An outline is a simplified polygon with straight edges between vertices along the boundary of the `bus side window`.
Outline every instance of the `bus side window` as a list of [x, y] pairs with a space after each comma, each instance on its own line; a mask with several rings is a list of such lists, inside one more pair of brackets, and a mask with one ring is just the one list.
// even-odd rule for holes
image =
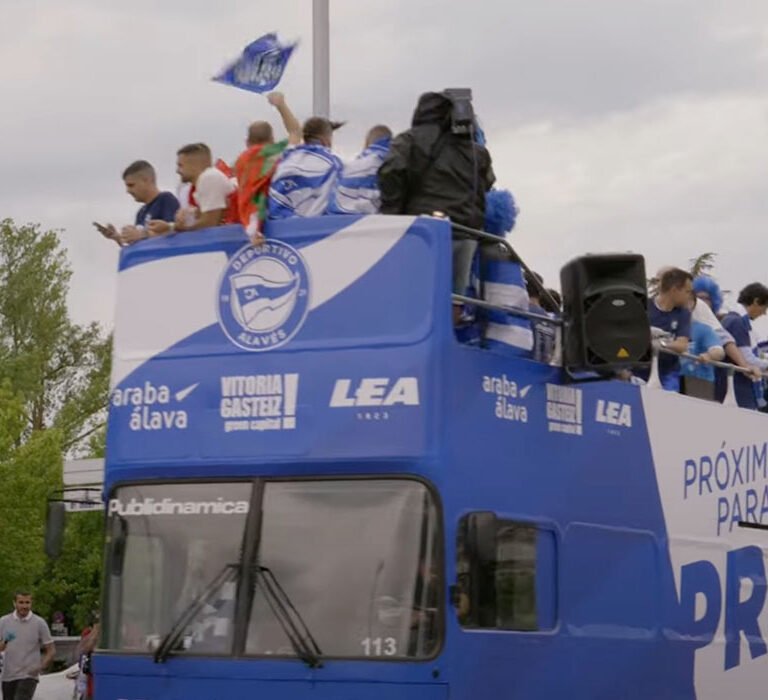
[[529, 523], [498, 519], [492, 513], [475, 513], [465, 516], [459, 523], [457, 542], [457, 578], [453, 599], [460, 624], [464, 627], [524, 631], [551, 629], [555, 626], [555, 604], [556, 558], [554, 533]]

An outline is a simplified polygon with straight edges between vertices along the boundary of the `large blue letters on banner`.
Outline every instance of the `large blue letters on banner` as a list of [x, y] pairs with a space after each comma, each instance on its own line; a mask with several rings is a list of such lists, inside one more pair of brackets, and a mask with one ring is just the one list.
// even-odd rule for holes
[[269, 33], [257, 39], [246, 47], [239, 58], [214, 77], [213, 80], [257, 93], [272, 91], [279, 82], [296, 44], [282, 44], [275, 33]]

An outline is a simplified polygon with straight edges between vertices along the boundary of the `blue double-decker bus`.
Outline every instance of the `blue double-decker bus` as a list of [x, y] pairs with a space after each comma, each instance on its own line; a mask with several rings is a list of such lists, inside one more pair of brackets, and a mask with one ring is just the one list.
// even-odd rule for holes
[[92, 662], [98, 700], [277, 700], [674, 699], [751, 700], [764, 692], [768, 671], [764, 533], [754, 526], [768, 521], [768, 427], [764, 415], [615, 380], [572, 381], [557, 367], [499, 347], [456, 342], [451, 312], [451, 230], [449, 222], [431, 218], [369, 216], [298, 219], [272, 223], [266, 244], [254, 249], [237, 226], [144, 241], [121, 252], [105, 480], [107, 535], [102, 639]]

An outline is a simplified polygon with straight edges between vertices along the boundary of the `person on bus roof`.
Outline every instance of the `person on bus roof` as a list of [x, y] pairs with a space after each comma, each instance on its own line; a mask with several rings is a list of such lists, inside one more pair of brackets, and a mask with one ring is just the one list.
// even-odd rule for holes
[[[732, 336], [741, 354], [751, 368], [760, 373], [768, 371], [768, 361], [757, 356], [757, 341], [752, 326], [752, 322], [764, 315], [768, 309], [768, 287], [758, 282], [754, 282], [743, 288], [738, 297], [738, 309], [725, 315], [722, 320], [723, 326]], [[744, 408], [757, 409], [762, 402], [761, 382], [754, 382], [753, 378], [737, 372], [734, 377], [734, 388], [738, 405]], [[727, 379], [724, 370], [718, 370], [718, 398], [723, 399], [725, 392]]]
[[343, 124], [320, 117], [312, 117], [305, 122], [303, 128], [303, 139], [305, 143], [286, 149], [273, 174], [269, 190], [268, 210], [270, 219], [282, 219], [294, 216], [311, 217], [326, 214], [333, 188], [343, 168], [342, 161], [331, 151], [333, 132]]
[[[454, 101], [447, 93], [428, 92], [421, 95], [413, 115], [411, 128], [395, 137], [391, 144], [389, 153], [378, 172], [381, 195], [381, 213], [395, 215], [439, 215], [447, 217], [454, 223], [475, 229], [484, 227], [486, 194], [495, 181], [489, 152], [478, 137], [476, 120], [458, 129], [454, 123]], [[456, 230], [453, 235], [453, 294], [466, 295], [470, 282], [472, 261], [477, 247], [477, 241]], [[454, 324], [461, 320], [461, 305], [453, 304]]]
[[[648, 315], [651, 327], [667, 336], [663, 341], [665, 349], [674, 353], [684, 353], [688, 351], [691, 337], [691, 312], [688, 307], [692, 296], [692, 275], [687, 271], [677, 268], [668, 268], [660, 275], [658, 295], [648, 300]], [[678, 358], [668, 352], [661, 352], [658, 359], [659, 378], [664, 389], [678, 392], [680, 387], [680, 363]]]
[[153, 235], [160, 235], [175, 231], [189, 231], [219, 226], [237, 221], [237, 205], [236, 196], [237, 184], [226, 165], [218, 160], [215, 166], [210, 148], [205, 143], [192, 143], [184, 146], [177, 151], [177, 172], [182, 182], [190, 185], [187, 195], [187, 201], [181, 203], [182, 207], [177, 213], [175, 220], [172, 224], [155, 220], [148, 225]]
[[298, 145], [302, 139], [302, 126], [288, 106], [282, 92], [272, 92], [267, 97], [268, 101], [280, 114], [288, 138], [275, 143], [273, 127], [268, 121], [256, 121], [250, 124], [246, 140], [246, 148], [237, 159], [234, 169], [238, 184], [238, 212], [240, 222], [247, 230], [253, 223], [251, 218], [255, 217], [256, 229], [253, 233], [252, 242], [258, 242], [263, 224], [267, 216], [267, 206], [270, 183], [280, 157], [288, 147]]
[[378, 171], [388, 153], [393, 133], [387, 126], [378, 125], [371, 128], [366, 136], [364, 150], [352, 160], [346, 163], [333, 191], [328, 210], [328, 214], [374, 214], [380, 211], [380, 194], [378, 182]]
[[142, 205], [136, 215], [134, 225], [124, 226], [119, 232], [113, 224], [104, 225], [94, 222], [94, 226], [106, 238], [114, 241], [121, 247], [146, 238], [150, 235], [149, 225], [154, 220], [173, 222], [179, 207], [178, 199], [170, 192], [160, 190], [157, 185], [156, 173], [152, 165], [144, 160], [137, 160], [129, 165], [124, 171], [122, 175], [127, 193]]
[[453, 101], [446, 94], [431, 92], [421, 95], [412, 118], [412, 128], [398, 135], [392, 142], [389, 153], [379, 171], [379, 183], [381, 191], [381, 210], [383, 214], [431, 215], [439, 211], [456, 223], [475, 229], [483, 229], [485, 214], [485, 195], [495, 181], [489, 151], [473, 138], [473, 133], [454, 133], [452, 126]]

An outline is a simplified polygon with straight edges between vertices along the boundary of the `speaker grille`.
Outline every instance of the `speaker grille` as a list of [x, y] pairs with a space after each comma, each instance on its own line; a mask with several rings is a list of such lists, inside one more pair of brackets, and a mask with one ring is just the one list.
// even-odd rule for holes
[[566, 368], [573, 370], [600, 370], [611, 371], [622, 368], [648, 367], [652, 359], [650, 329], [647, 313], [647, 296], [644, 261], [641, 255], [630, 254], [588, 255], [571, 261], [561, 270], [561, 283], [565, 315], [564, 358]]
[[588, 347], [591, 357], [591, 362], [595, 364], [613, 364], [639, 360], [644, 362], [650, 339], [650, 331], [643, 333], [642, 329], [648, 326], [645, 299], [633, 293], [615, 293], [596, 295], [585, 299], [585, 331], [589, 342]]

